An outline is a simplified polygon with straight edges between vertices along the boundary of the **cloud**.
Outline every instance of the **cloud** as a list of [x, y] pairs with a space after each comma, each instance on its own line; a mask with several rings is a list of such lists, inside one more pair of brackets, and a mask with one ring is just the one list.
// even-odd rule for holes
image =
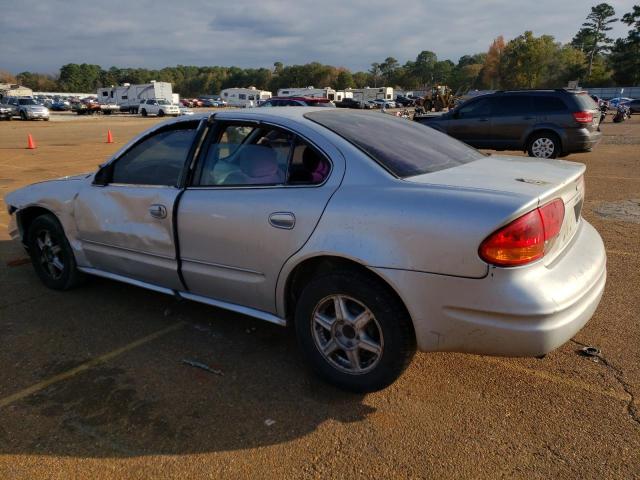
[[[442, 59], [456, 60], [462, 55], [486, 51], [492, 40], [501, 33], [508, 40], [531, 29], [536, 35], [549, 34], [563, 42], [568, 42], [579, 28], [591, 5], [579, 0], [539, 0], [535, 2], [520, 0], [485, 0], [481, 2], [418, 0], [408, 0], [396, 5], [385, 0], [325, 1], [291, 0], [236, 0], [232, 1], [186, 0], [179, 2], [160, 0], [145, 0], [133, 2], [129, 0], [3, 0], [3, 13], [0, 17], [0, 68], [16, 72], [27, 70], [54, 73], [64, 63], [96, 63], [106, 68], [110, 66], [159, 68], [174, 65], [234, 65], [244, 67], [270, 67], [275, 60], [290, 64], [317, 61], [359, 70], [367, 69], [371, 63], [392, 56], [402, 63], [413, 59], [421, 50], [432, 50]], [[635, 0], [611, 1], [619, 16], [631, 9]], [[612, 36], [626, 36], [626, 26], [617, 24]]]

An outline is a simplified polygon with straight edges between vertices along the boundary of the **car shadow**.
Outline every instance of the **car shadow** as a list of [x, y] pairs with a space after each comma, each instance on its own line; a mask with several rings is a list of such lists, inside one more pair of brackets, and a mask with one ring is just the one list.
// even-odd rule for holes
[[[102, 363], [38, 389], [0, 409], [0, 454], [47, 455], [83, 457], [123, 457], [164, 454], [180, 454], [239, 450], [279, 444], [302, 438], [328, 422], [360, 422], [376, 410], [364, 403], [364, 396], [340, 391], [318, 380], [303, 364], [292, 330], [231, 313], [108, 280], [93, 278], [84, 285], [69, 292], [54, 292], [42, 286], [16, 243], [0, 241], [0, 358], [0, 364], [10, 367], [0, 374], [0, 405], [6, 397], [54, 378], [109, 352], [117, 352]], [[173, 325], [177, 328], [138, 345], [134, 342]], [[132, 345], [128, 350], [117, 353], [123, 346]]]

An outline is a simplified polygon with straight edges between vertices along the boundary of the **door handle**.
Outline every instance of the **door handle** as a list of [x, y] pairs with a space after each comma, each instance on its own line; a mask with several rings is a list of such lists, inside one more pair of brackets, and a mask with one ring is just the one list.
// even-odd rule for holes
[[488, 120], [488, 118], [482, 118], [477, 121], [479, 122], [487, 122]]
[[290, 212], [274, 212], [269, 215], [269, 222], [272, 226], [276, 228], [287, 229], [293, 229], [295, 225], [295, 215]]
[[153, 217], [158, 218], [166, 218], [167, 214], [167, 211], [165, 206], [160, 204], [154, 204], [149, 207], [149, 212]]
[[531, 116], [526, 116], [522, 118], [525, 120], [532, 120], [536, 118], [532, 116]]

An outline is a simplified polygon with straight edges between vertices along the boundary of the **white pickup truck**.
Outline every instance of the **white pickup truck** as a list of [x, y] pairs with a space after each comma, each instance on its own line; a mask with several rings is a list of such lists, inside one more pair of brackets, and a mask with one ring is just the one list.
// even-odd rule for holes
[[163, 99], [147, 99], [140, 101], [139, 111], [142, 116], [153, 115], [161, 116], [170, 115], [176, 116], [180, 115], [180, 111], [179, 107]]

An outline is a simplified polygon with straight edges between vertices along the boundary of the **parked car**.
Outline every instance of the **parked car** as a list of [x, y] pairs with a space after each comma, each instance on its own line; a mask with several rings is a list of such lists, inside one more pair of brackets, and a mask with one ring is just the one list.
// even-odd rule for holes
[[69, 102], [67, 101], [62, 100], [58, 100], [53, 102], [50, 108], [50, 110], [57, 111], [66, 111], [71, 110], [71, 106]]
[[295, 106], [327, 107], [335, 107], [335, 104], [327, 98], [305, 97], [273, 97], [259, 104], [260, 107], [272, 107]]
[[163, 99], [148, 99], [146, 100], [141, 100], [139, 109], [140, 113], [143, 117], [150, 115], [156, 115], [161, 117], [167, 115], [177, 116], [181, 114], [179, 107]]
[[587, 93], [559, 90], [534, 90], [500, 91], [476, 97], [441, 115], [431, 115], [416, 117], [416, 121], [434, 128], [477, 148], [485, 148], [499, 150], [518, 150], [527, 151], [531, 157], [552, 158], [565, 156], [571, 153], [589, 151], [599, 142], [601, 135], [599, 131], [600, 109]]
[[348, 110], [312, 108], [275, 108], [220, 112], [164, 121], [140, 135], [93, 173], [33, 184], [10, 193], [4, 198], [10, 214], [9, 235], [25, 244], [37, 275], [51, 289], [66, 290], [79, 284], [85, 274], [100, 276], [238, 312], [280, 325], [293, 324], [305, 359], [321, 377], [342, 388], [363, 392], [382, 388], [393, 382], [409, 363], [414, 351], [455, 351], [489, 355], [540, 356], [558, 347], [575, 335], [591, 317], [600, 300], [606, 280], [606, 258], [602, 239], [582, 216], [585, 165], [577, 163], [485, 155], [442, 133], [393, 116]]
[[15, 115], [19, 115], [22, 120], [32, 120], [41, 119], [47, 121], [49, 120], [49, 110], [45, 107], [37, 103], [33, 98], [27, 97], [10, 97], [6, 100], [8, 104], [13, 106]]
[[640, 113], [640, 99], [634, 99], [629, 102], [627, 106], [629, 107], [630, 111], [631, 114], [635, 114]]
[[372, 101], [377, 105], [377, 108], [382, 108], [382, 104], [383, 106], [384, 104], [385, 108], [396, 108], [396, 102], [392, 100], [376, 99]]
[[13, 105], [7, 104], [4, 103], [0, 101], [0, 119], [10, 121], [15, 114], [15, 110]]
[[182, 106], [179, 106], [180, 115], [192, 115], [195, 113], [190, 108]]
[[336, 107], [341, 108], [360, 109], [364, 108], [360, 101], [355, 100], [352, 98], [343, 98], [343, 100], [335, 103]]
[[193, 102], [190, 99], [184, 98], [180, 100], [180, 103], [182, 106], [191, 108], [193, 106]]
[[395, 103], [400, 106], [405, 107], [415, 106], [415, 100], [412, 99], [408, 97], [401, 95], [397, 95], [396, 98]]
[[610, 107], [615, 109], [616, 108], [621, 104], [625, 104], [633, 100], [634, 99], [632, 99], [628, 97], [616, 97], [609, 100], [609, 105]]

